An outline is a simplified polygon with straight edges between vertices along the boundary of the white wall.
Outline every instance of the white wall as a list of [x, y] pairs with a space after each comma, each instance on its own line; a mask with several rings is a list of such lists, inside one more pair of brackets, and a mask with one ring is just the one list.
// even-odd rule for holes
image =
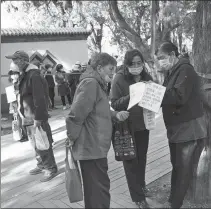
[[[32, 50], [47, 50], [51, 52], [63, 65], [66, 69], [72, 69], [72, 65], [77, 61], [83, 62], [87, 62], [88, 60], [88, 50], [86, 40], [70, 40], [68, 41], [57, 41], [39, 42], [35, 42], [13, 43], [2, 43], [1, 46], [1, 75], [7, 75], [8, 73], [11, 60], [6, 59], [5, 56], [8, 55], [13, 54], [15, 51], [22, 50], [29, 52]], [[9, 85], [7, 77], [1, 77], [1, 94], [5, 93], [5, 88]]]

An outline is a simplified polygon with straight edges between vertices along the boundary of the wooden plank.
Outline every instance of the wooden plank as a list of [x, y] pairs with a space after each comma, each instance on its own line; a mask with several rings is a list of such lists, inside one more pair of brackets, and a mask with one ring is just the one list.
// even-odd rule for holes
[[37, 202], [35, 202], [31, 204], [24, 207], [25, 208], [44, 208], [44, 206], [43, 206], [39, 203]]
[[36, 202], [40, 203], [44, 208], [57, 208], [57, 205], [52, 202], [48, 200], [40, 200]]
[[53, 204], [57, 206], [56, 208], [69, 208], [69, 206], [60, 200], [50, 200]]
[[83, 208], [80, 204], [76, 203], [70, 203], [68, 197], [64, 198], [62, 198], [61, 201], [66, 204], [72, 208]]

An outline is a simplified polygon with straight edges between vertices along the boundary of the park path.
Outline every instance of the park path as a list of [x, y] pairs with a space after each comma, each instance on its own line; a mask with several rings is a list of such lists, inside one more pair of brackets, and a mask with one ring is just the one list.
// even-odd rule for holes
[[[4, 208], [83, 208], [84, 206], [83, 202], [75, 203], [71, 204], [68, 199], [65, 189], [64, 176], [64, 161], [65, 157], [64, 144], [66, 134], [64, 117], [68, 114], [68, 110], [57, 109], [51, 113], [52, 117], [49, 119], [52, 130], [54, 140], [56, 143], [54, 150], [56, 161], [59, 169], [59, 173], [55, 178], [48, 182], [42, 183], [39, 181], [43, 174], [32, 176], [28, 174], [28, 171], [36, 166], [36, 162], [31, 148], [29, 142], [21, 143], [13, 141], [11, 134], [7, 135], [1, 137], [1, 207]], [[150, 140], [147, 160], [146, 177], [146, 183], [149, 184], [167, 173], [171, 170], [171, 166], [169, 156], [168, 142], [162, 116], [161, 113], [157, 119], [157, 125], [156, 130], [150, 132]], [[122, 163], [115, 161], [112, 146], [108, 154], [109, 170], [108, 172], [111, 182], [111, 208], [136, 208], [130, 197]], [[149, 202], [152, 207], [159, 207], [158, 203], [148, 199]]]

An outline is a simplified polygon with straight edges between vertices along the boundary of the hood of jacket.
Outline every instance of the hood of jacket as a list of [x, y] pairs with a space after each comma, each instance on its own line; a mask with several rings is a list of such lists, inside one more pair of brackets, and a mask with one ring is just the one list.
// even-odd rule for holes
[[99, 84], [104, 91], [107, 92], [107, 83], [103, 80], [98, 72], [94, 70], [90, 67], [81, 75], [80, 80], [81, 81], [87, 78], [92, 78], [96, 79]]

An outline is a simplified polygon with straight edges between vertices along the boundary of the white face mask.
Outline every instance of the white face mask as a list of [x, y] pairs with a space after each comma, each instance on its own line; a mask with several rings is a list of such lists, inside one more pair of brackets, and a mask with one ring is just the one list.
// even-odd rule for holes
[[135, 68], [128, 68], [129, 72], [133, 75], [140, 75], [140, 74], [143, 70], [143, 66]]
[[163, 59], [165, 60], [159, 60], [159, 64], [162, 69], [169, 70], [171, 69], [172, 65], [169, 61], [168, 59]]

